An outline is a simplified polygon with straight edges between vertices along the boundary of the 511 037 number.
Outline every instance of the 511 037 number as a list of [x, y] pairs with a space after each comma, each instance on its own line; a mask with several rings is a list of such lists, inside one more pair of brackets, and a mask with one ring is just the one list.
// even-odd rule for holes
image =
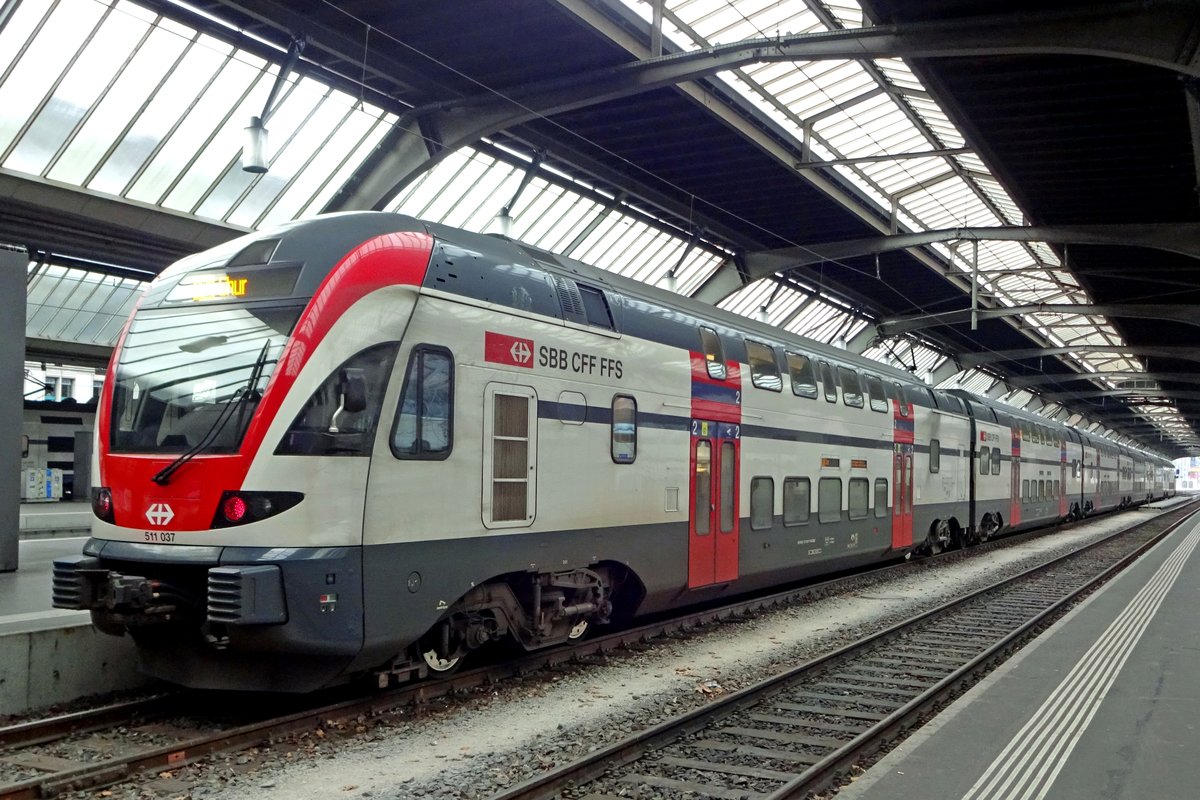
[[148, 542], [163, 543], [170, 543], [174, 541], [176, 533], [164, 531], [144, 531], [144, 540]]

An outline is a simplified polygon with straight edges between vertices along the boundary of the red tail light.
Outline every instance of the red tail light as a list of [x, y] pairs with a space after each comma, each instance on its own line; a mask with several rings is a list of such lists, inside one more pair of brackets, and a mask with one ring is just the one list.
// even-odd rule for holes
[[226, 491], [222, 495], [212, 524], [213, 528], [229, 527], [251, 523], [271, 517], [295, 506], [303, 499], [304, 495], [298, 492]]
[[110, 523], [114, 521], [113, 508], [113, 502], [111, 490], [107, 487], [93, 487], [91, 500], [93, 513], [97, 518]]

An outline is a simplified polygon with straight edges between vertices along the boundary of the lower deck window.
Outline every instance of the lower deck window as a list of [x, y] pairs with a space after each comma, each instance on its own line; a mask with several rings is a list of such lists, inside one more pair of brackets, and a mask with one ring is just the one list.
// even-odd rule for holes
[[887, 516], [889, 504], [888, 503], [888, 479], [880, 478], [875, 480], [875, 491], [874, 506], [875, 504], [874, 514], [876, 518], [882, 518]]
[[848, 514], [850, 519], [862, 519], [867, 517], [869, 513], [870, 483], [867, 478], [851, 478], [848, 487]]
[[842, 482], [840, 478], [820, 478], [818, 489], [818, 518], [821, 523], [839, 522], [841, 518], [841, 504]]
[[754, 477], [751, 483], [751, 529], [760, 530], [771, 528], [773, 524], [773, 517], [774, 483], [771, 477]]
[[808, 524], [811, 505], [810, 497], [811, 489], [810, 479], [806, 478], [789, 477], [784, 479], [783, 490], [783, 521], [785, 526]]

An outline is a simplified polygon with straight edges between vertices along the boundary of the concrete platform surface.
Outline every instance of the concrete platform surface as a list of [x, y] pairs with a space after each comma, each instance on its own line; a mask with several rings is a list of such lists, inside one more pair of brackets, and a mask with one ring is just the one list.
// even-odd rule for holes
[[20, 540], [19, 545], [19, 567], [15, 572], [0, 573], [0, 631], [11, 616], [51, 611], [51, 596], [52, 564], [55, 559], [81, 552], [87, 536]]
[[1193, 517], [1116, 579], [1099, 591], [838, 794], [839, 800], [889, 800], [924, 797], [951, 800], [1147, 800], [1193, 800], [1200, 785], [1200, 630], [1194, 610], [1200, 602], [1200, 519]]
[[90, 502], [83, 501], [38, 502], [24, 502], [19, 505], [19, 529], [21, 538], [86, 534], [89, 530], [93, 516]]

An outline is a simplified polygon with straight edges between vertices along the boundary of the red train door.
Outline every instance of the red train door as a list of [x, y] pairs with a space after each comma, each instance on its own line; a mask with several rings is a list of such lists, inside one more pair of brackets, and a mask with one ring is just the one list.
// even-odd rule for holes
[[738, 424], [693, 420], [691, 442], [691, 497], [689, 527], [689, 589], [735, 580], [738, 576], [738, 498], [740, 445]]
[[893, 475], [892, 548], [897, 549], [911, 547], [913, 539], [913, 490], [914, 408], [906, 401], [901, 385], [895, 384], [898, 396], [893, 402], [894, 417]]

